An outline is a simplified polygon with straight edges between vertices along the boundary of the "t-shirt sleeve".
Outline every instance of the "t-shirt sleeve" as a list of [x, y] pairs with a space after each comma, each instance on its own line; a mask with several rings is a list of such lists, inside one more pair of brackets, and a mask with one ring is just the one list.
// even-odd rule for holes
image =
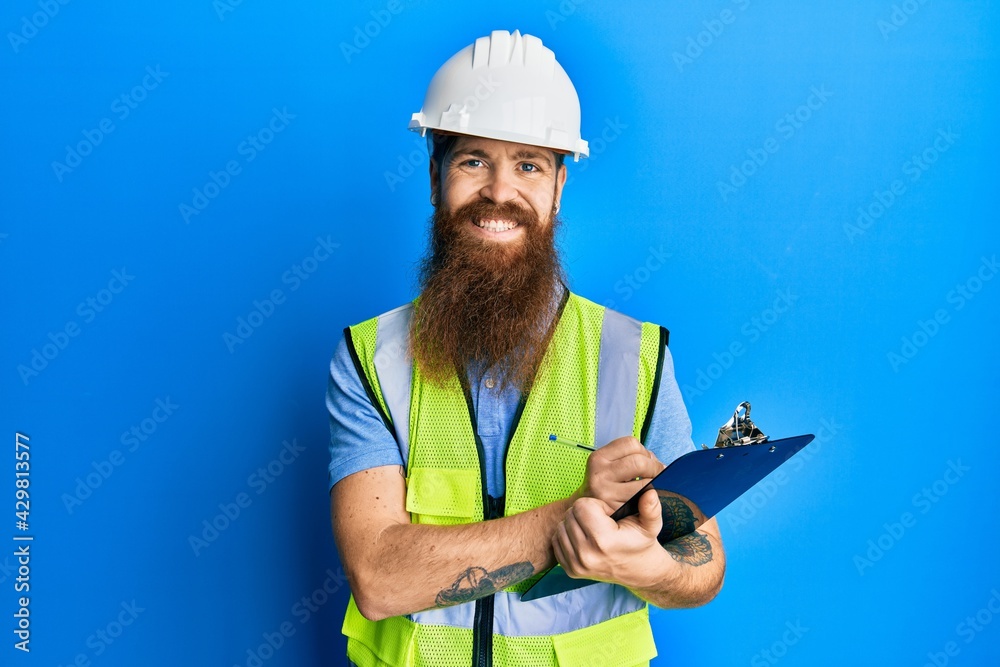
[[398, 445], [366, 393], [351, 357], [346, 340], [342, 338], [331, 360], [326, 403], [330, 419], [330, 438], [329, 489], [348, 475], [371, 468], [388, 465], [404, 465]]
[[692, 426], [675, 377], [672, 356], [668, 348], [663, 349], [664, 356], [658, 393], [649, 429], [644, 444], [663, 464], [668, 465], [677, 458], [695, 449], [692, 437]]

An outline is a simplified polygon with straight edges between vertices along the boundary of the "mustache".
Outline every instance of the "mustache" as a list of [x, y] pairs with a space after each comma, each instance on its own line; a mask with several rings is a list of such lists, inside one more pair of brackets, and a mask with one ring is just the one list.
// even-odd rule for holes
[[502, 219], [513, 221], [519, 225], [536, 227], [540, 225], [540, 220], [534, 212], [511, 201], [504, 202], [498, 204], [484, 200], [478, 200], [464, 205], [448, 216], [458, 224], [463, 223], [467, 220], [479, 220]]

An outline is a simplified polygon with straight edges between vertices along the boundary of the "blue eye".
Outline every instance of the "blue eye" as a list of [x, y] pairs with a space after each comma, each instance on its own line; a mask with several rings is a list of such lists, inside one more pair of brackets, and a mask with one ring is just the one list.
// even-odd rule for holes
[[522, 171], [535, 172], [539, 171], [539, 168], [535, 165], [531, 163], [524, 163], [520, 165], [522, 170]]
[[482, 161], [478, 159], [470, 159], [465, 162], [465, 166], [476, 167], [480, 166], [482, 165]]

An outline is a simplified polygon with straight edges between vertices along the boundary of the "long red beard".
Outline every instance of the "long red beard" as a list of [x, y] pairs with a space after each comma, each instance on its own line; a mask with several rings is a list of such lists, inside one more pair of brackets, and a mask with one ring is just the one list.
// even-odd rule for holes
[[[437, 209], [432, 217], [431, 253], [421, 264], [420, 282], [422, 290], [411, 326], [411, 352], [423, 375], [440, 386], [457, 369], [476, 363], [484, 371], [499, 363], [501, 388], [512, 386], [526, 392], [530, 387], [542, 363], [554, 323], [556, 286], [565, 281], [554, 240], [558, 220], [553, 213], [550, 224], [542, 225], [533, 213], [510, 202], [498, 205], [482, 201], [469, 204], [450, 214]], [[512, 243], [500, 243], [478, 238], [464, 228], [474, 219], [506, 219], [518, 222], [526, 231], [522, 238]]]

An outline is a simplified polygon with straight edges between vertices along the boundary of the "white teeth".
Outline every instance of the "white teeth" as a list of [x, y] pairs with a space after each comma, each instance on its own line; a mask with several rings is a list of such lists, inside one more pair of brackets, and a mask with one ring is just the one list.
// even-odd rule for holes
[[490, 219], [492, 220], [478, 220], [475, 224], [480, 227], [492, 232], [496, 232], [507, 231], [516, 227], [517, 223], [511, 221]]

